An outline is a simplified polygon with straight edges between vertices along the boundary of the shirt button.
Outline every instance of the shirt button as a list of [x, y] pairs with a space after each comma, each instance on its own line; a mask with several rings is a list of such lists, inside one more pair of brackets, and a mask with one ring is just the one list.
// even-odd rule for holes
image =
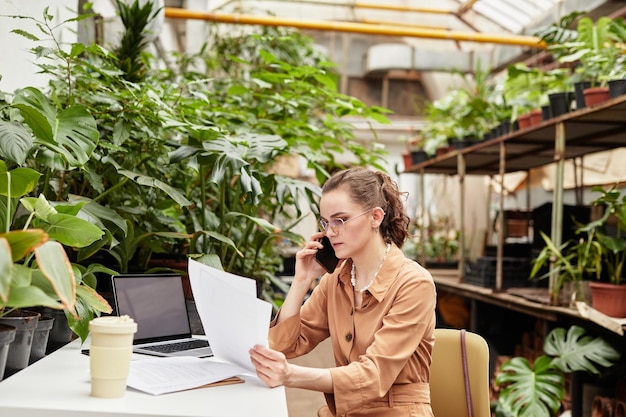
[[351, 342], [353, 338], [353, 335], [351, 333], [347, 333], [349, 334], [346, 334], [345, 338], [347, 342]]

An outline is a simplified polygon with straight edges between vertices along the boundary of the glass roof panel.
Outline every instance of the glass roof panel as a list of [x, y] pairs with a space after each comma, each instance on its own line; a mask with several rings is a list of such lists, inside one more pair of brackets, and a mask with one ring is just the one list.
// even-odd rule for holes
[[558, 0], [544, 0], [540, 1], [532, 0], [516, 0], [515, 2], [498, 0], [479, 0], [473, 5], [473, 10], [481, 14], [499, 24], [500, 26], [513, 33], [522, 33], [524, 29], [545, 15], [546, 11], [552, 10], [559, 2]]

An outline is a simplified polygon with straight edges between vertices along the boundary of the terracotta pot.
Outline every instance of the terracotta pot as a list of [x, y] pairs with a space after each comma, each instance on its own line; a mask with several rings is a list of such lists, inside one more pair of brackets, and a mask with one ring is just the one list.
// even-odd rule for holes
[[590, 282], [593, 308], [611, 317], [620, 318], [626, 318], [626, 284], [618, 285], [600, 282]]
[[613, 417], [614, 400], [606, 397], [600, 396], [594, 396], [592, 403], [591, 417]]
[[531, 125], [530, 122], [530, 113], [525, 113], [521, 115], [517, 118], [519, 129], [523, 129], [528, 127]]
[[622, 401], [616, 401], [613, 411], [613, 417], [626, 417], [626, 403]]
[[534, 110], [530, 112], [530, 126], [535, 125], [541, 123], [543, 119], [543, 112], [541, 108]]
[[436, 152], [436, 156], [439, 156], [444, 155], [452, 151], [454, 149], [450, 146], [445, 146], [443, 147], [437, 148]]
[[402, 155], [403, 159], [404, 166], [405, 170], [410, 168], [412, 165], [412, 156], [410, 153], [406, 153]]
[[590, 107], [606, 101], [610, 99], [608, 87], [594, 87], [583, 90], [586, 106]]

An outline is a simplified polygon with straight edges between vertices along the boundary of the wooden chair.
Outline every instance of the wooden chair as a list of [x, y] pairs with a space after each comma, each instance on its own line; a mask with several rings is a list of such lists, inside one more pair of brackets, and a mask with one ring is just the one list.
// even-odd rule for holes
[[[438, 328], [434, 330], [435, 342], [432, 358], [430, 386], [431, 396], [431, 405], [435, 417], [491, 417], [490, 400], [489, 349], [485, 339], [478, 334], [463, 330]], [[462, 350], [463, 339], [465, 346], [465, 352], [467, 372], [465, 374]], [[469, 401], [466, 395], [466, 376], [471, 395]], [[468, 411], [468, 403], [472, 404], [472, 415]]]

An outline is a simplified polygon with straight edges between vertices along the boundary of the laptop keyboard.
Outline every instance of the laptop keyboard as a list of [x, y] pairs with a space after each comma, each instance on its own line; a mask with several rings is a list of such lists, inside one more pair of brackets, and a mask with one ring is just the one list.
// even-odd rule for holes
[[197, 339], [198, 340], [193, 340], [177, 342], [148, 346], [143, 346], [142, 349], [158, 352], [166, 353], [177, 352], [185, 350], [202, 348], [209, 347], [209, 343], [205, 340]]

